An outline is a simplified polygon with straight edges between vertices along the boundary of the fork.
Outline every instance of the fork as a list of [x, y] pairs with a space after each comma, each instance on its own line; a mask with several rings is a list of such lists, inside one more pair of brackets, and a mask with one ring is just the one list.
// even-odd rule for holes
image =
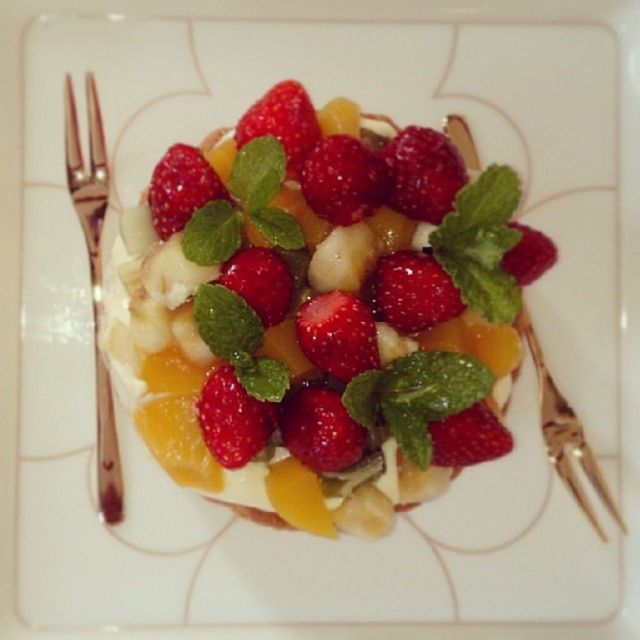
[[[557, 386], [546, 365], [541, 347], [526, 306], [523, 302], [517, 323], [528, 344], [537, 373], [542, 429], [542, 433], [548, 455], [559, 477], [600, 537], [605, 543], [608, 539], [582, 486], [567, 453], [578, 461], [584, 472], [604, 506], [623, 533], [627, 533], [626, 525], [613, 499], [593, 453], [584, 436], [583, 424]], [[467, 169], [480, 171], [481, 167], [476, 146], [466, 121], [461, 116], [453, 114], [446, 117], [443, 123], [443, 129], [456, 146], [463, 158]]]
[[90, 171], [85, 168], [81, 147], [74, 93], [70, 75], [66, 74], [64, 85], [65, 147], [67, 182], [72, 201], [82, 228], [86, 244], [90, 266], [91, 291], [94, 325], [94, 342], [97, 414], [97, 458], [98, 512], [103, 522], [110, 525], [122, 521], [124, 515], [123, 506], [124, 487], [115, 421], [110, 376], [98, 346], [98, 334], [102, 301], [102, 271], [100, 238], [108, 202], [109, 184], [109, 173], [104, 131], [94, 76], [89, 71], [85, 78], [89, 131]]

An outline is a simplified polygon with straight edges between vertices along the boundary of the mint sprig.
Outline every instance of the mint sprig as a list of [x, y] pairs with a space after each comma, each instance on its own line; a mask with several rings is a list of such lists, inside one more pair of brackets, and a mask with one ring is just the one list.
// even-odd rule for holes
[[253, 139], [240, 149], [231, 168], [228, 186], [232, 194], [241, 201], [249, 214], [253, 213], [265, 207], [278, 192], [285, 177], [286, 169], [286, 154], [280, 142], [274, 136], [264, 136]]
[[422, 414], [410, 411], [407, 407], [398, 406], [391, 402], [383, 402], [382, 407], [383, 415], [391, 433], [406, 456], [419, 468], [425, 470], [431, 462], [433, 454], [433, 447], [427, 427], [427, 420]]
[[377, 391], [385, 372], [378, 370], [370, 370], [360, 374], [353, 378], [347, 386], [342, 397], [342, 402], [352, 418], [362, 425], [370, 429], [374, 429], [377, 425], [378, 409], [378, 403]]
[[204, 341], [216, 355], [232, 362], [237, 356], [237, 352], [252, 353], [262, 345], [264, 334], [263, 327], [257, 314], [245, 300], [222, 285], [216, 284], [204, 284], [199, 287], [195, 297], [194, 306], [194, 314], [197, 328], [200, 335]]
[[198, 331], [203, 340], [216, 355], [227, 360], [234, 366], [236, 377], [250, 395], [261, 401], [280, 402], [289, 387], [289, 370], [283, 363], [267, 358], [255, 358], [251, 355], [262, 345], [264, 338], [264, 329], [258, 316], [245, 300], [222, 285], [216, 284], [205, 284], [200, 286], [196, 294], [194, 304], [194, 315]]
[[302, 249], [305, 245], [303, 232], [300, 225], [293, 216], [278, 208], [269, 207], [257, 210], [249, 214], [249, 218], [253, 225], [268, 239], [275, 245], [288, 250]]
[[238, 380], [249, 394], [261, 401], [280, 402], [289, 388], [289, 370], [285, 364], [279, 361], [268, 358], [261, 357], [253, 359], [249, 365], [236, 366], [235, 371]]
[[207, 203], [195, 212], [185, 227], [182, 239], [182, 247], [185, 257], [189, 260], [199, 265], [208, 266], [220, 263], [228, 259], [240, 248], [242, 240], [242, 215], [233, 209], [230, 203], [224, 200], [215, 200]]
[[491, 165], [483, 172], [475, 183], [466, 186], [458, 193], [455, 203], [455, 211], [447, 215], [439, 227], [429, 237], [434, 256], [460, 289], [464, 302], [492, 323], [512, 323], [521, 308], [521, 293], [514, 279], [501, 268], [500, 263], [505, 252], [512, 248], [521, 238], [521, 232], [506, 226], [517, 206], [521, 195], [518, 175], [508, 166]]
[[[228, 188], [246, 212], [251, 223], [274, 245], [290, 250], [301, 249], [305, 244], [302, 228], [294, 217], [279, 209], [267, 206], [280, 189], [286, 174], [286, 153], [281, 143], [274, 136], [263, 136], [250, 141], [239, 151], [231, 169]], [[184, 255], [191, 261], [199, 265], [208, 266], [223, 262], [232, 256], [242, 245], [242, 214], [225, 200], [212, 200], [195, 212], [185, 227], [182, 243]]]
[[419, 351], [395, 360], [380, 383], [379, 392], [384, 402], [413, 412], [429, 416], [433, 419], [445, 417], [459, 412], [485, 397], [491, 388], [495, 380], [490, 371], [478, 360], [466, 354], [434, 351]]
[[232, 166], [228, 185], [231, 192], [242, 204], [252, 224], [274, 245], [287, 249], [298, 249], [305, 246], [304, 238], [301, 226], [294, 217], [279, 209], [267, 206], [278, 192], [286, 176], [286, 153], [281, 143], [274, 136], [263, 136], [252, 140], [241, 148]]
[[420, 468], [425, 469], [431, 460], [432, 447], [426, 425], [429, 420], [436, 420], [458, 413], [485, 397], [490, 391], [495, 379], [488, 369], [476, 359], [463, 354], [433, 351], [413, 353], [394, 361], [390, 367], [383, 371], [367, 371], [353, 378], [347, 386], [341, 400], [352, 418], [369, 429], [374, 429], [381, 412], [390, 430], [407, 456]]

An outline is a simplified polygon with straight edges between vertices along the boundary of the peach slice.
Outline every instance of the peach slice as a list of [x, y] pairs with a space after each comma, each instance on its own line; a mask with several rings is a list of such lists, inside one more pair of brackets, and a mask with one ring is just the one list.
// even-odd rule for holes
[[466, 311], [461, 317], [469, 353], [485, 364], [493, 374], [498, 379], [513, 371], [520, 364], [522, 357], [522, 347], [520, 338], [515, 328], [508, 324], [500, 324], [492, 325], [476, 314]]
[[454, 352], [457, 353], [470, 353], [466, 341], [465, 325], [459, 316], [448, 321], [437, 324], [421, 333], [417, 338], [421, 350]]
[[195, 409], [196, 395], [175, 395], [156, 399], [137, 407], [133, 417], [137, 428], [149, 451], [178, 485], [205, 491], [218, 492], [224, 488], [223, 471], [205, 445], [197, 419]]
[[147, 356], [142, 364], [141, 377], [147, 384], [150, 393], [165, 393], [180, 394], [198, 393], [204, 384], [208, 368], [199, 366], [188, 359], [176, 345], [171, 345], [162, 351]]
[[205, 158], [224, 183], [228, 182], [230, 171], [237, 153], [237, 149], [235, 139], [231, 138], [214, 147], [205, 153]]
[[306, 244], [310, 247], [314, 247], [327, 237], [331, 231], [332, 225], [315, 214], [308, 205], [301, 190], [287, 187], [285, 185], [275, 197], [270, 204], [275, 207], [280, 208], [296, 218], [302, 229]]
[[358, 138], [360, 134], [360, 111], [358, 105], [352, 101], [343, 97], [337, 97], [332, 100], [317, 112], [317, 119], [324, 137], [336, 134], [346, 134]]
[[264, 343], [260, 353], [266, 356], [281, 361], [287, 365], [291, 373], [291, 378], [295, 381], [312, 371], [314, 368], [312, 364], [306, 357], [300, 348], [297, 341], [295, 323], [295, 317], [288, 317], [280, 323], [267, 329], [265, 332]]
[[372, 217], [366, 219], [367, 223], [381, 242], [383, 248], [382, 252], [384, 256], [399, 250], [411, 248], [412, 240], [418, 221], [412, 220], [390, 208], [384, 205], [378, 209]]
[[325, 504], [319, 481], [316, 475], [295, 458], [288, 457], [270, 466], [265, 482], [268, 496], [276, 512], [288, 523], [298, 529], [320, 536], [331, 538], [335, 538], [337, 534], [329, 511]]

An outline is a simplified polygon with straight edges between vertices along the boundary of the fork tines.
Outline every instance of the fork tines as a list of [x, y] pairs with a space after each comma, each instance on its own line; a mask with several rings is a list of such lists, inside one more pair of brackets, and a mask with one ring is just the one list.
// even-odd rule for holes
[[66, 73], [65, 80], [64, 100], [65, 110], [65, 144], [68, 188], [73, 192], [90, 176], [105, 183], [108, 178], [108, 164], [104, 131], [101, 113], [94, 76], [92, 72], [87, 72], [85, 79], [89, 134], [89, 141], [91, 172], [87, 173], [85, 168], [81, 146], [75, 98], [71, 76]]

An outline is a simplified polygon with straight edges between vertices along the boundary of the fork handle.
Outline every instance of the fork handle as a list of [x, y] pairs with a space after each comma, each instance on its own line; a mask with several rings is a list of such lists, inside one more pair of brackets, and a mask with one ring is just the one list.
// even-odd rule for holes
[[116, 425], [110, 373], [106, 365], [98, 344], [99, 329], [102, 303], [102, 269], [100, 245], [97, 240], [92, 244], [86, 236], [89, 251], [90, 271], [92, 287], [92, 301], [94, 321], [94, 330], [97, 428], [97, 467], [98, 511], [102, 520], [107, 524], [116, 524], [122, 521], [124, 517], [123, 497], [124, 493], [124, 485]]
[[124, 514], [123, 505], [124, 486], [120, 459], [110, 375], [96, 342], [95, 354], [96, 370], [96, 391], [98, 427], [97, 432], [98, 505], [100, 516], [106, 524], [115, 524], [121, 522]]

